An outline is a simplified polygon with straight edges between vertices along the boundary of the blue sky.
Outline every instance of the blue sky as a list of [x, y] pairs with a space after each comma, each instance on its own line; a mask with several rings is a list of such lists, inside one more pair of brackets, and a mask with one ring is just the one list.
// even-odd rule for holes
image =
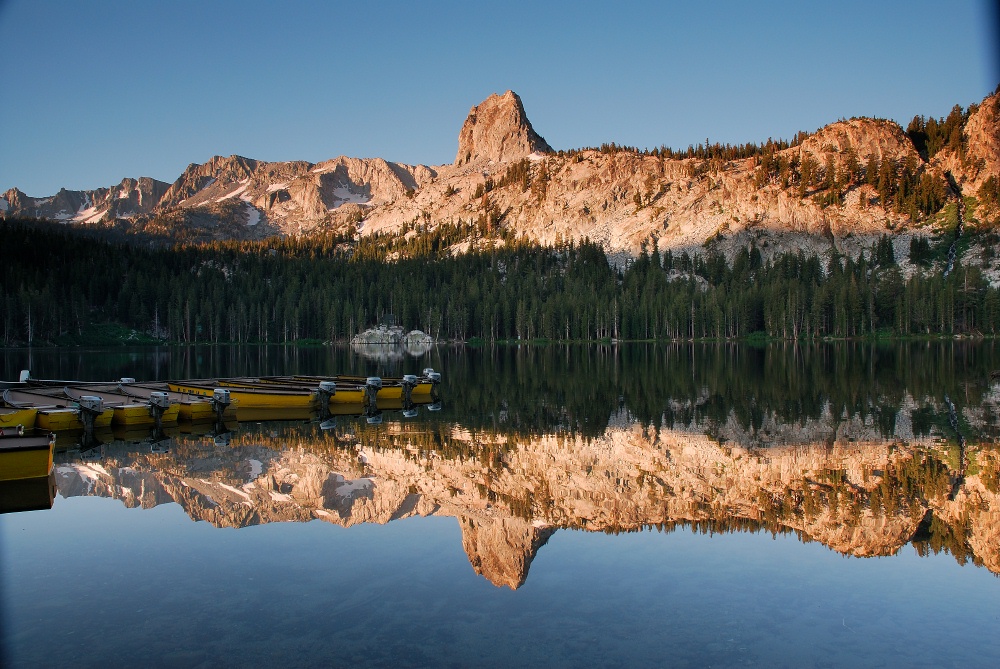
[[189, 163], [234, 153], [263, 160], [322, 160], [341, 155], [384, 158], [405, 163], [442, 164], [454, 160], [458, 132], [469, 108], [494, 92], [517, 91], [536, 130], [557, 150], [613, 142], [641, 147], [668, 146], [682, 148], [705, 140], [738, 143], [784, 137], [850, 116], [876, 116], [906, 123], [915, 114], [945, 116], [953, 105], [979, 102], [1000, 83], [995, 3], [984, 0], [851, 2], [301, 2], [0, 0], [0, 128], [0, 191], [15, 185], [33, 196], [116, 184], [124, 177], [148, 176], [172, 182]]

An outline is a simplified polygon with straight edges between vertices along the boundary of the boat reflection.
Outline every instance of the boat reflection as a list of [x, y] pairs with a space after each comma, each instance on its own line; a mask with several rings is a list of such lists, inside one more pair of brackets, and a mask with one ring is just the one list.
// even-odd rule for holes
[[51, 509], [57, 492], [55, 474], [53, 470], [46, 476], [14, 480], [0, 480], [0, 514], [7, 513]]

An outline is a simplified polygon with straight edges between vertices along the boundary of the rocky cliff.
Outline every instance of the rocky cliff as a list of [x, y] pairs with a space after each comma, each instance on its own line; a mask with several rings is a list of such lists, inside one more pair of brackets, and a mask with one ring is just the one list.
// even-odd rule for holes
[[520, 98], [512, 91], [508, 90], [501, 96], [495, 94], [471, 109], [460, 131], [455, 166], [481, 161], [498, 163], [515, 161], [536, 153], [552, 153], [552, 148], [535, 131], [528, 120]]
[[[713, 244], [727, 252], [754, 241], [766, 254], [777, 250], [838, 251], [855, 256], [885, 233], [894, 239], [898, 257], [905, 257], [911, 237], [934, 235], [944, 223], [938, 213], [955, 194], [947, 189], [951, 181], [964, 197], [979, 198], [979, 189], [991, 177], [1000, 177], [1000, 128], [997, 93], [972, 108], [955, 141], [926, 161], [900, 126], [891, 120], [855, 119], [832, 123], [788, 147], [741, 157], [683, 155], [609, 147], [556, 153], [533, 129], [518, 95], [508, 90], [473, 107], [460, 131], [455, 164], [433, 167], [404, 165], [379, 159], [338, 158], [317, 164], [303, 162], [267, 163], [237, 156], [217, 157], [190, 167], [170, 186], [150, 179], [126, 180], [118, 187], [83, 192], [65, 191], [47, 198], [31, 198], [13, 188], [0, 197], [0, 215], [41, 217], [87, 224], [122, 220], [136, 229], [194, 239], [308, 234], [324, 229], [350, 235], [405, 234], [417, 221], [427, 230], [444, 223], [485, 221], [487, 229], [548, 244], [585, 238], [602, 243], [607, 252], [636, 253], [643, 243], [653, 241], [660, 250], [698, 250]], [[903, 180], [935, 190], [935, 201], [918, 211], [879, 198], [879, 177]], [[496, 242], [473, 234], [454, 251]], [[978, 212], [980, 223], [992, 222], [1000, 213], [985, 205]]]

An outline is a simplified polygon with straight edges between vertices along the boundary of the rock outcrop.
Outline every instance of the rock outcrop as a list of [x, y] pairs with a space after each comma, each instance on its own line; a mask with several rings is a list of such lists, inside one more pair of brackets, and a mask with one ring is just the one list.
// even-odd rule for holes
[[521, 100], [517, 94], [509, 90], [502, 95], [493, 94], [480, 104], [472, 107], [460, 131], [458, 149], [454, 165], [458, 166], [480, 161], [508, 162], [524, 158], [534, 153], [550, 153], [553, 149], [534, 130], [527, 118]]
[[970, 116], [963, 130], [963, 134], [966, 142], [966, 152], [964, 157], [959, 157], [959, 167], [956, 171], [962, 181], [968, 184], [968, 190], [972, 195], [990, 177], [1000, 178], [1000, 94], [995, 94], [986, 98]]
[[401, 359], [406, 355], [417, 357], [429, 351], [435, 343], [433, 337], [419, 330], [413, 330], [404, 334], [403, 328], [398, 326], [383, 326], [368, 329], [351, 338], [352, 349], [356, 352], [369, 358], [382, 360]]

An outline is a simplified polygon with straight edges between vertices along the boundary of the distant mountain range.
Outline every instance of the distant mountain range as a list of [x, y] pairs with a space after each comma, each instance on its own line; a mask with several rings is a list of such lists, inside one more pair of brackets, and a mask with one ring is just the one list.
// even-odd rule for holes
[[518, 96], [510, 90], [473, 106], [460, 132], [453, 165], [411, 166], [382, 160], [340, 157], [316, 164], [303, 161], [265, 162], [237, 156], [215, 157], [202, 164], [192, 164], [171, 184], [144, 177], [89, 191], [61, 190], [53, 196], [35, 198], [13, 188], [0, 195], [0, 217], [36, 217], [89, 226], [115, 226], [129, 233], [158, 235], [180, 240], [257, 239], [272, 235], [302, 235], [324, 231], [348, 234], [409, 234], [417, 227], [460, 222], [480, 224], [455, 251], [492, 245], [499, 230], [545, 244], [584, 239], [599, 242], [608, 253], [636, 254], [643, 246], [675, 251], [715, 245], [726, 251], [750, 244], [773, 250], [839, 251], [854, 256], [888, 234], [902, 251], [914, 236], [932, 236], [949, 225], [947, 206], [961, 194], [973, 208], [966, 212], [981, 223], [996, 221], [999, 211], [994, 195], [1000, 175], [1000, 117], [997, 92], [946, 119], [924, 119], [905, 130], [895, 122], [862, 118], [838, 121], [791, 142], [739, 147], [699, 147], [680, 153], [667, 150], [644, 151], [607, 145], [600, 148], [555, 152], [532, 127]]

